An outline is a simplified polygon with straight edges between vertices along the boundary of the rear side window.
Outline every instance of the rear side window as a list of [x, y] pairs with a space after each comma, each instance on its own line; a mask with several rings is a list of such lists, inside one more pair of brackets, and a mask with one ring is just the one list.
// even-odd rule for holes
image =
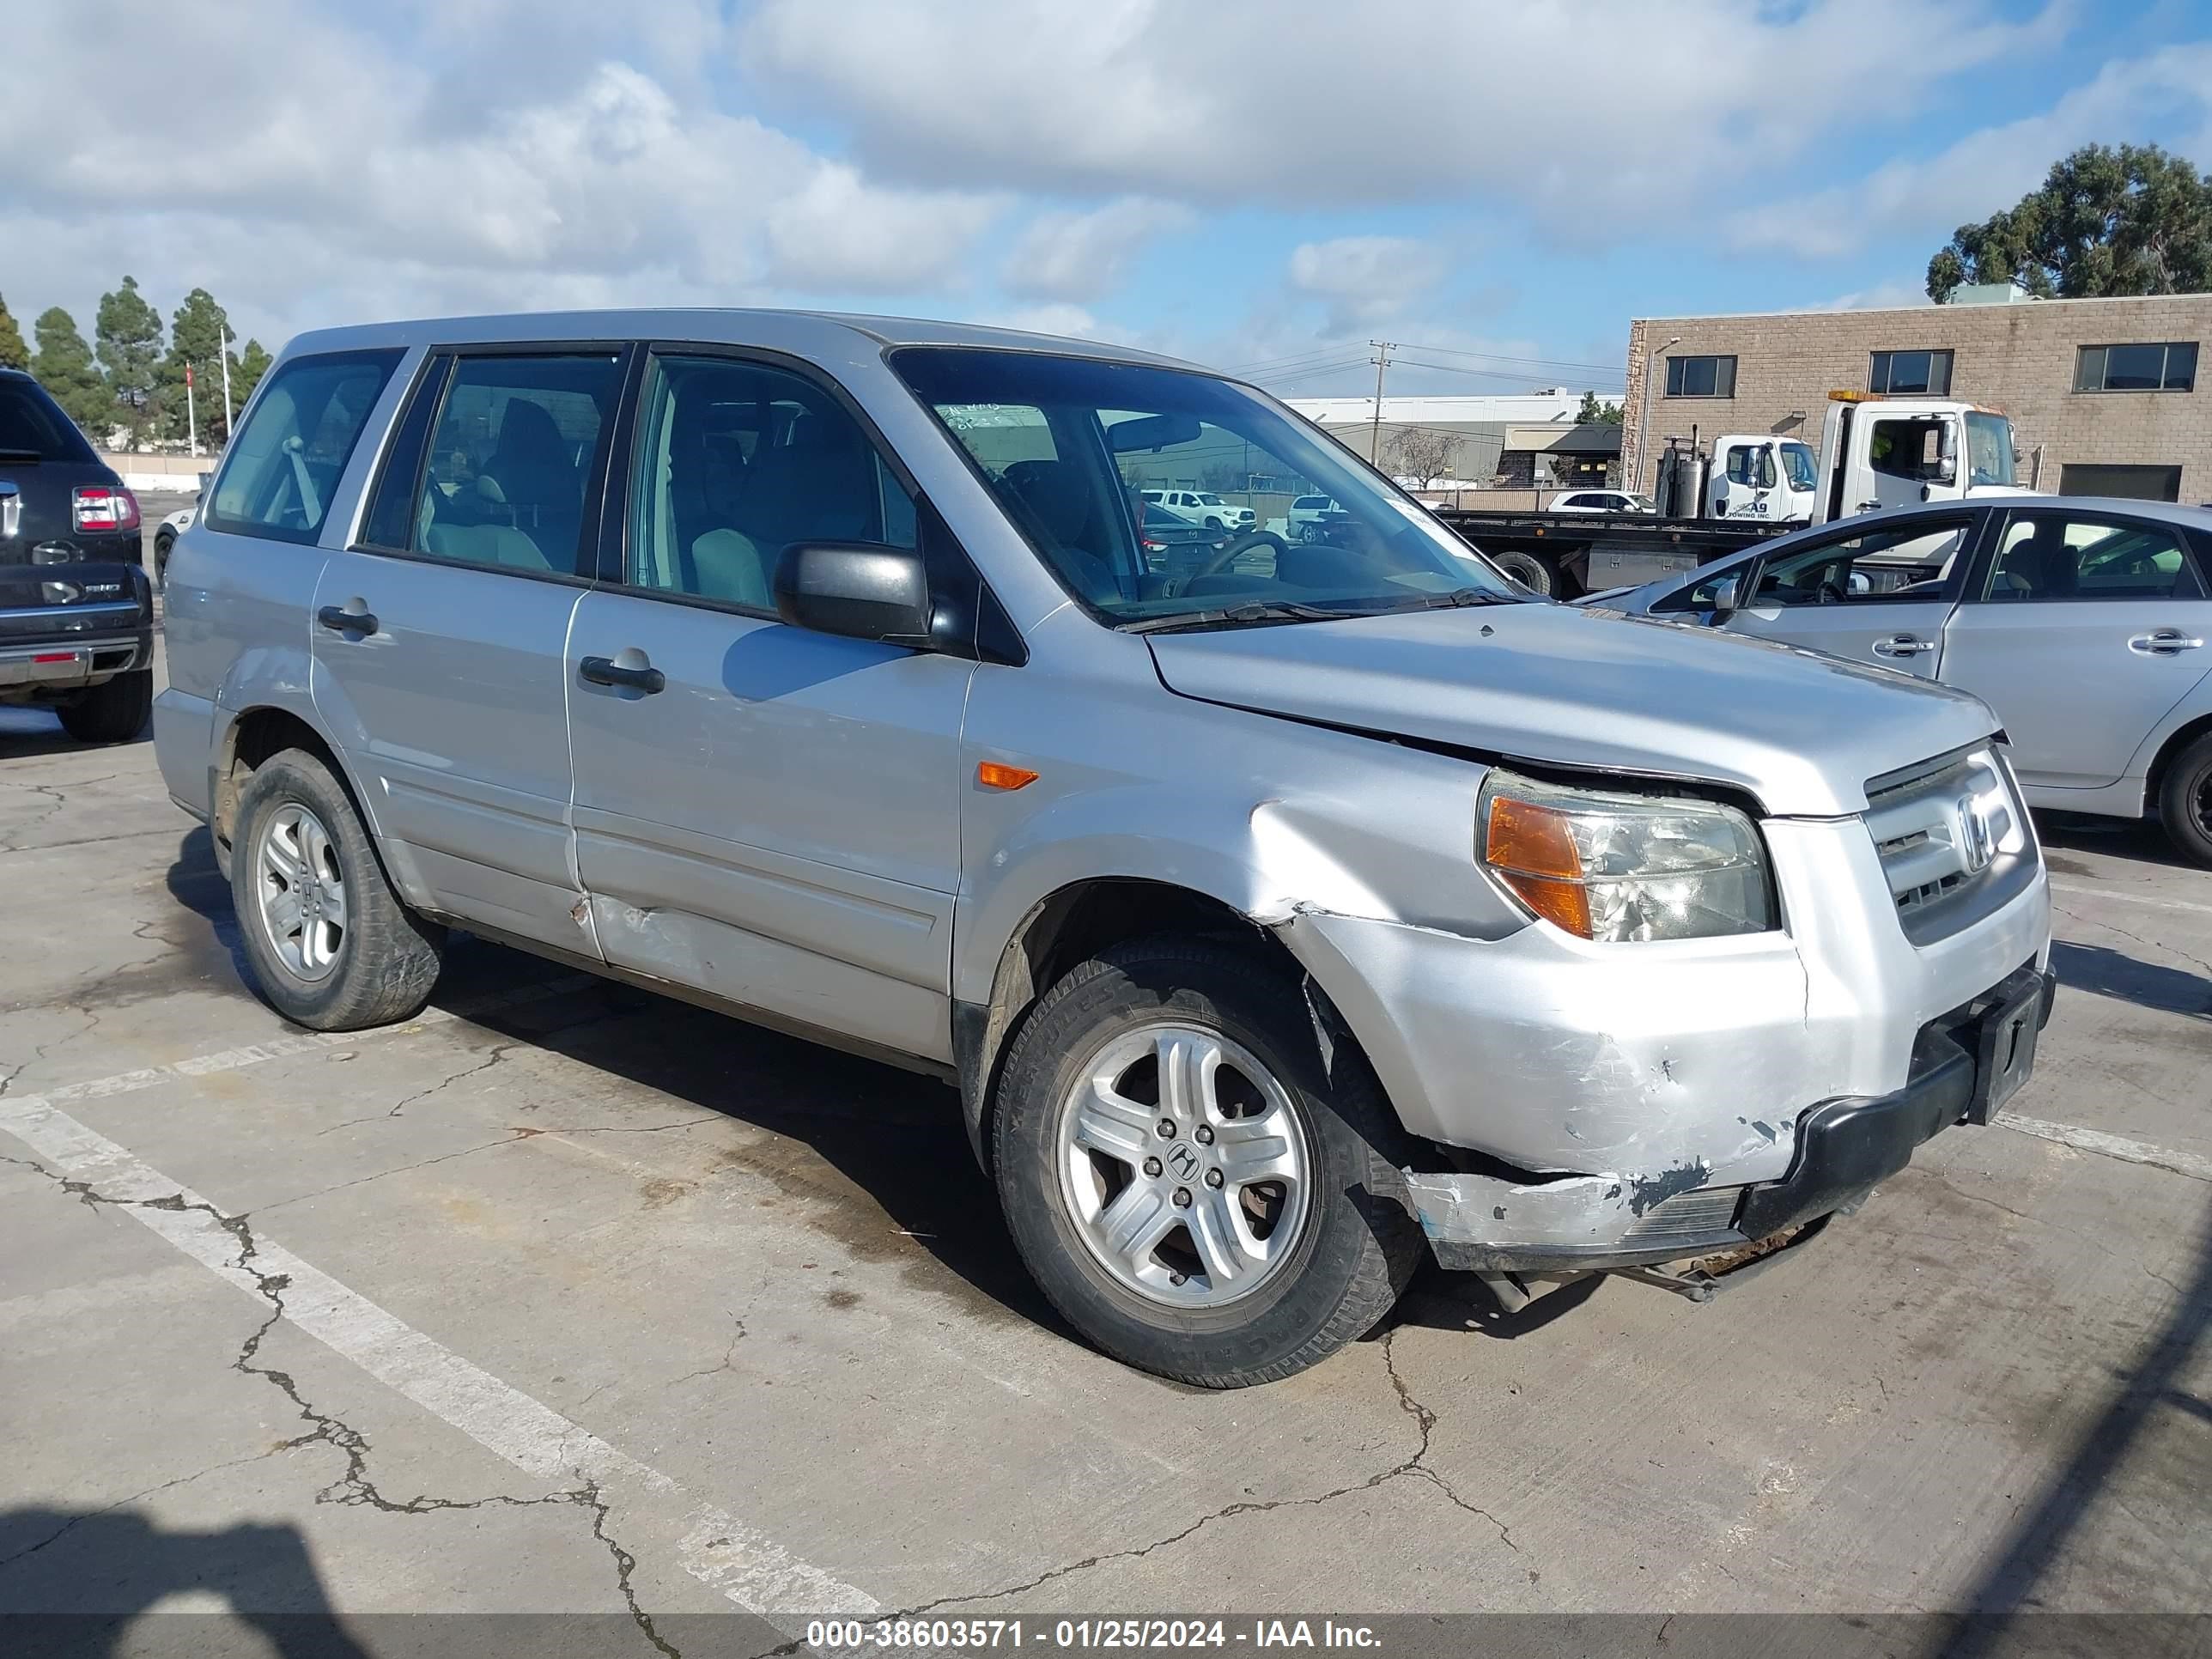
[[1989, 601], [2199, 599], [2204, 592], [2179, 533], [2164, 526], [2053, 514], [2037, 514], [2016, 518], [2007, 528], [1983, 596]]
[[252, 412], [233, 442], [204, 517], [209, 527], [222, 532], [312, 544], [320, 533], [336, 490], [371, 413], [403, 352], [394, 349], [304, 356], [287, 362], [255, 399]]
[[13, 461], [40, 461], [89, 464], [97, 459], [83, 434], [35, 381], [11, 375], [0, 375], [0, 463]]
[[623, 379], [623, 357], [612, 351], [555, 356], [494, 356], [459, 360], [434, 428], [408, 549], [453, 562], [567, 575], [577, 573], [587, 485], [603, 433], [612, 416]]

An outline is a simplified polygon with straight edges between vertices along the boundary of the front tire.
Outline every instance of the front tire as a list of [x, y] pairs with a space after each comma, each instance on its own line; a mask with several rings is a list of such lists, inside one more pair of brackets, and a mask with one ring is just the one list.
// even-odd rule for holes
[[2201, 866], [2212, 867], [2212, 732], [2207, 732], [2184, 749], [2166, 769], [2160, 799], [2160, 821], [2170, 840], [2183, 856]]
[[151, 712], [153, 673], [149, 669], [119, 673], [56, 709], [65, 732], [80, 742], [103, 744], [127, 742], [137, 737], [146, 726]]
[[444, 929], [416, 915], [392, 890], [349, 798], [325, 763], [303, 750], [282, 750], [255, 771], [240, 794], [229, 872], [242, 944], [263, 997], [289, 1020], [317, 1030], [352, 1030], [393, 1023], [419, 1012], [435, 983], [442, 957]]
[[1107, 1354], [1146, 1371], [1206, 1388], [1239, 1387], [1285, 1377], [1326, 1358], [1387, 1316], [1421, 1257], [1419, 1230], [1395, 1198], [1401, 1133], [1365, 1062], [1341, 1042], [1326, 1066], [1300, 985], [1262, 960], [1206, 940], [1160, 938], [1117, 945], [1074, 969], [1039, 1001], [1012, 1047], [1001, 1077], [994, 1127], [994, 1168], [1010, 1230], [1025, 1265], [1061, 1315]]

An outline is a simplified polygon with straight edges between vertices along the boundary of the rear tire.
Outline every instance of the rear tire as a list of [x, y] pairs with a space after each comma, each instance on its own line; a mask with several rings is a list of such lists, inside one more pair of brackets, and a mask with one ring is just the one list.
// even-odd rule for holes
[[[1210, 941], [1164, 937], [1119, 945], [1075, 968], [1038, 1002], [1011, 1048], [1001, 1078], [994, 1130], [997, 1185], [1017, 1249], [1041, 1288], [1067, 1320], [1107, 1354], [1142, 1370], [1201, 1387], [1232, 1388], [1282, 1378], [1322, 1360], [1373, 1327], [1390, 1311], [1424, 1253], [1420, 1231], [1395, 1198], [1403, 1133], [1364, 1059], [1340, 1042], [1325, 1066], [1302, 987], [1267, 962]], [[1133, 1240], [1165, 1228], [1152, 1244], [1118, 1248], [1115, 1226]], [[1164, 1135], [1155, 1117], [1182, 1126]]]
[[349, 795], [323, 761], [301, 749], [283, 750], [257, 769], [240, 794], [229, 875], [242, 944], [263, 997], [287, 1019], [316, 1030], [353, 1030], [401, 1021], [420, 1011], [434, 987], [441, 963], [445, 929], [415, 915], [392, 890]]
[[1560, 587], [1560, 576], [1548, 562], [1537, 556], [1516, 550], [1490, 556], [1492, 562], [1509, 576], [1534, 592], [1547, 597], [1555, 595]]
[[157, 591], [165, 587], [166, 567], [173, 549], [175, 538], [173, 532], [165, 531], [157, 534], [154, 547], [153, 585]]
[[2201, 866], [2212, 868], [2212, 732], [2199, 737], [2175, 757], [2166, 770], [2160, 801], [2160, 821], [2170, 840], [2184, 857]]
[[82, 742], [104, 744], [127, 742], [137, 737], [144, 729], [151, 714], [153, 673], [149, 669], [120, 673], [57, 708], [60, 721], [70, 736]]

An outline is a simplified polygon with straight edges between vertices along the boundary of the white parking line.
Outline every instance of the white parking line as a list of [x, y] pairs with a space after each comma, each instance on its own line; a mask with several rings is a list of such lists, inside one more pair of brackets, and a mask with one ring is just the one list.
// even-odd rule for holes
[[[51, 1097], [0, 1097], [0, 1127], [21, 1141], [52, 1168], [117, 1204], [164, 1240], [265, 1307], [279, 1275], [283, 1317], [331, 1349], [534, 1479], [550, 1483], [575, 1480], [678, 1502], [690, 1498], [679, 1484], [447, 1349], [258, 1231], [249, 1250], [208, 1200], [58, 1109]], [[794, 1615], [831, 1613], [862, 1616], [881, 1611], [878, 1601], [711, 1504], [694, 1502], [676, 1522], [678, 1557], [686, 1571], [743, 1608], [787, 1626]], [[81, 1099], [144, 1088], [167, 1077], [198, 1077], [331, 1045], [322, 1039], [293, 1038], [54, 1091]]]
[[2164, 1170], [2203, 1182], [2212, 1182], [2212, 1159], [2102, 1132], [2051, 1122], [2002, 1110], [1990, 1118], [1993, 1124], [2095, 1154]]
[[2176, 899], [2126, 892], [2107, 888], [2086, 886], [2052, 880], [2049, 884], [2052, 890], [2076, 896], [2113, 900], [2120, 902], [2141, 904], [2155, 908], [2212, 915], [2212, 905]]

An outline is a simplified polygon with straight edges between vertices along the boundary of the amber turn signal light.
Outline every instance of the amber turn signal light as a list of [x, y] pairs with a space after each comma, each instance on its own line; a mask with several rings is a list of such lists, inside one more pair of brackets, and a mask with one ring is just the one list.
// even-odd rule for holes
[[1500, 795], [1491, 799], [1484, 858], [1498, 876], [1534, 912], [1566, 931], [1588, 939], [1593, 933], [1587, 891], [1582, 882], [1583, 865], [1567, 816], [1550, 808]]
[[1040, 775], [1035, 770], [988, 761], [979, 763], [976, 775], [978, 783], [987, 788], [1009, 792], [1021, 789], [1036, 780]]

